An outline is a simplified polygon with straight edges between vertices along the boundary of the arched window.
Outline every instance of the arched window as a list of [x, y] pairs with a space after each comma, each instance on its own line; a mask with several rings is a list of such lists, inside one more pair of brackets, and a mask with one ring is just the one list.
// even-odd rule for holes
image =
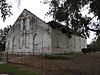
[[23, 30], [26, 30], [26, 19], [24, 17], [23, 22]]
[[69, 37], [67, 35], [67, 48], [69, 48]]
[[23, 20], [20, 20], [20, 28], [22, 32], [23, 30]]
[[59, 33], [57, 32], [56, 38], [57, 48], [59, 48]]
[[25, 36], [25, 47], [28, 48], [29, 48], [30, 36], [30, 34], [28, 32]]
[[27, 18], [26, 21], [26, 30], [29, 30], [29, 18]]
[[76, 38], [74, 36], [74, 48], [76, 48]]
[[33, 37], [33, 52], [36, 52], [37, 48], [37, 33], [35, 33]]
[[7, 47], [9, 50], [10, 48], [10, 43], [9, 38], [7, 42], [6, 41]]
[[12, 41], [12, 51], [15, 49], [16, 45], [15, 40], [15, 36]]

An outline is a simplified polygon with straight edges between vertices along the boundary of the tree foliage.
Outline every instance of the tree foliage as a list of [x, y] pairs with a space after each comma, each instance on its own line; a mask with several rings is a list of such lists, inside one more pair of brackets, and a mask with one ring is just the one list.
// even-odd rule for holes
[[1, 51], [5, 49], [6, 37], [6, 36], [8, 32], [11, 27], [12, 26], [8, 26], [8, 27], [3, 28], [5, 29], [0, 29], [0, 49]]
[[[66, 27], [67, 26], [74, 30], [78, 32], [82, 35], [87, 36], [85, 37], [89, 37], [89, 33], [90, 31], [94, 31], [98, 33], [96, 34], [100, 34], [100, 29], [99, 31], [100, 27], [99, 23], [100, 15], [100, 7], [99, 3], [100, 4], [99, 0], [51, 0], [50, 3], [50, 9], [48, 13], [46, 14], [50, 14], [54, 16], [53, 17], [55, 21], [64, 22], [66, 23]], [[89, 10], [88, 14], [93, 13], [94, 15], [94, 17], [88, 17], [86, 14], [83, 18], [81, 9], [85, 6], [88, 5]], [[94, 23], [91, 21], [95, 18], [97, 17], [98, 23]], [[46, 1], [45, 2], [46, 4]]]
[[98, 36], [96, 36], [92, 42], [88, 45], [88, 48], [100, 49], [100, 35]]
[[0, 0], [0, 8], [1, 16], [3, 19], [4, 22], [6, 18], [6, 17], [11, 15], [12, 14], [11, 11], [12, 6], [8, 3], [7, 2], [6, 0]]

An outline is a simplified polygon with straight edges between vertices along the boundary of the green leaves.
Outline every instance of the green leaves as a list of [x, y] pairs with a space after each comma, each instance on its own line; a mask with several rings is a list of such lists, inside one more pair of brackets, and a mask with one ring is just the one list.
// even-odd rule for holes
[[[80, 34], [86, 36], [84, 37], [89, 37], [89, 33], [90, 29], [92, 31], [94, 31], [98, 33], [99, 30], [100, 33], [100, 30], [97, 29], [99, 29], [100, 25], [98, 21], [98, 25], [96, 24], [91, 23], [91, 21], [93, 21], [92, 19], [96, 17], [98, 16], [98, 18], [100, 17], [100, 13], [99, 11], [100, 9], [98, 9], [100, 6], [99, 4], [98, 6], [98, 1], [100, 0], [51, 0], [50, 6], [50, 10], [48, 14], [52, 14], [55, 21], [64, 22], [66, 23], [66, 25]], [[94, 17], [92, 18], [93, 17], [88, 17], [87, 14], [84, 18], [82, 15], [82, 13], [81, 9], [86, 5], [88, 4], [89, 6], [88, 14], [93, 13], [94, 15]], [[93, 25], [95, 28], [94, 30], [92, 27]], [[89, 28], [90, 27], [92, 28]]]
[[1, 16], [3, 19], [4, 22], [6, 18], [6, 17], [12, 15], [11, 10], [12, 6], [7, 3], [6, 0], [1, 0], [0, 3]]
[[[61, 22], [61, 21], [65, 21], [68, 17], [69, 15], [67, 11], [64, 10], [64, 8], [63, 7], [59, 7], [55, 15], [55, 19], [56, 19]], [[65, 12], [64, 11], [65, 11]]]

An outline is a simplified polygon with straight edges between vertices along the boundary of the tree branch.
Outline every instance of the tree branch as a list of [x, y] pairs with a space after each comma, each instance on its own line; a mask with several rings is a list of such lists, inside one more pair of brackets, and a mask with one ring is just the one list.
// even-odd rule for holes
[[87, 29], [92, 31], [95, 32], [100, 32], [100, 30], [90, 29], [92, 28], [87, 27]]

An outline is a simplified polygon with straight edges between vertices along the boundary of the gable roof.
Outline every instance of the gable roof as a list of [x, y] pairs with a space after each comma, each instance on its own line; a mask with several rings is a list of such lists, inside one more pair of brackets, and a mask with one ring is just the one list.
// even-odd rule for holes
[[73, 31], [68, 27], [64, 25], [62, 25], [62, 24], [57, 22], [53, 20], [54, 21], [51, 21], [47, 23], [51, 28], [55, 29], [60, 30], [64, 33], [69, 33]]
[[53, 20], [54, 21], [51, 21], [47, 23], [51, 28], [59, 30], [66, 34], [72, 34], [85, 38], [87, 37], [83, 36], [79, 33], [74, 30], [73, 30], [66, 26], [61, 24], [62, 23], [59, 23]]
[[79, 33], [74, 31], [68, 27], [64, 25], [62, 25], [62, 24], [57, 22], [53, 20], [47, 23], [46, 23], [35, 15], [33, 13], [26, 9], [25, 8], [14, 23], [12, 27], [11, 26], [11, 30], [12, 28], [15, 24], [17, 20], [18, 22], [18, 20], [20, 17], [20, 15], [21, 17], [24, 12], [28, 12], [43, 22], [52, 28], [55, 29], [62, 31], [63, 33], [74, 34], [79, 36]]
[[34, 16], [38, 19], [46, 24], [46, 23], [35, 15], [33, 13], [26, 9], [24, 9], [20, 14], [12, 25], [8, 33], [8, 35], [11, 31], [12, 29], [13, 31], [13, 27], [16, 26], [16, 22], [19, 21], [20, 17], [24, 18], [22, 17], [24, 17], [23, 14], [24, 12], [28, 12], [30, 14]]
[[13, 26], [16, 22], [17, 20], [18, 22], [18, 20], [22, 15], [24, 12], [27, 12], [34, 16], [40, 20], [45, 23], [46, 22], [42, 20], [34, 14], [28, 10], [26, 9], [24, 9], [18, 17], [14, 23]]
[[53, 28], [59, 28], [65, 26], [53, 20], [47, 23], [47, 25], [48, 23], [50, 27], [51, 26]]

